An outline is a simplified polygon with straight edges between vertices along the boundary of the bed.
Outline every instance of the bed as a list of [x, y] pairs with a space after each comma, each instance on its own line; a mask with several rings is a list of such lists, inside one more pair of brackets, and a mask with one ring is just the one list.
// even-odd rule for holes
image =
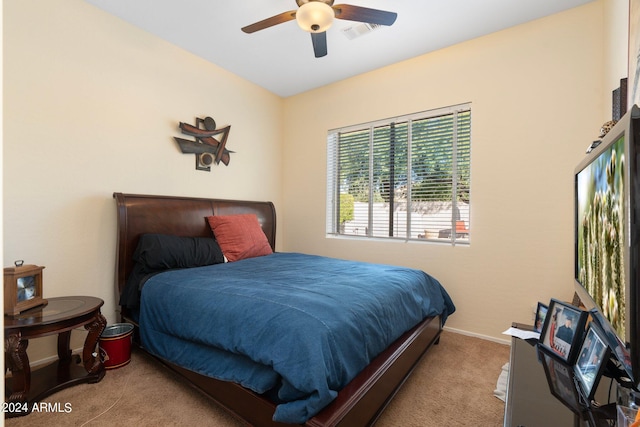
[[[131, 290], [131, 279], [138, 274], [140, 248], [149, 236], [182, 236], [210, 242], [213, 236], [211, 218], [255, 217], [269, 255], [253, 256], [237, 261], [175, 268], [145, 276], [137, 304], [123, 303], [120, 310], [121, 320], [136, 325], [135, 343], [247, 424], [257, 426], [280, 426], [296, 424], [311, 426], [363, 426], [373, 424], [427, 350], [438, 342], [445, 319], [456, 309], [443, 288], [428, 274], [416, 270], [347, 261], [302, 254], [275, 252], [276, 218], [274, 205], [269, 202], [227, 200], [114, 193], [117, 209], [116, 289], [120, 298]], [[395, 298], [389, 289], [405, 287], [398, 280], [417, 280], [416, 289], [397, 297], [404, 310], [390, 309], [385, 302]], [[381, 270], [393, 270], [393, 277], [381, 279], [390, 283], [374, 292], [355, 282], [371, 282], [382, 276]], [[342, 284], [336, 279], [344, 270], [352, 272], [354, 283]], [[354, 311], [355, 306], [363, 306], [371, 319]], [[199, 320], [204, 318], [214, 327], [203, 328]], [[201, 325], [188, 329], [183, 325]], [[273, 335], [264, 338], [265, 330]], [[290, 329], [292, 324], [303, 328]]]

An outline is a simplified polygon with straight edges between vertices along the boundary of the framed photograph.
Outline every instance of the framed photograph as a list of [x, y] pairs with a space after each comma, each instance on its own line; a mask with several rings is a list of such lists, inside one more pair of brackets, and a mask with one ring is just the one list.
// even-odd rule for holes
[[610, 350], [605, 341], [604, 333], [592, 322], [587, 330], [580, 348], [579, 355], [575, 365], [575, 373], [580, 385], [581, 390], [584, 396], [587, 400], [591, 400], [595, 393], [599, 381], [609, 359]]
[[573, 368], [559, 359], [549, 354], [545, 349], [538, 347], [539, 358], [543, 366], [551, 394], [567, 407], [575, 413], [579, 414], [583, 412], [579, 392], [574, 381], [574, 375]]
[[579, 345], [582, 341], [585, 325], [588, 315], [588, 313], [570, 304], [555, 299], [551, 299], [541, 333], [540, 340], [541, 345], [552, 352], [569, 365], [573, 364], [579, 350]]
[[544, 324], [546, 317], [547, 312], [548, 310], [548, 306], [540, 302], [538, 302], [534, 324], [534, 331], [540, 333]]

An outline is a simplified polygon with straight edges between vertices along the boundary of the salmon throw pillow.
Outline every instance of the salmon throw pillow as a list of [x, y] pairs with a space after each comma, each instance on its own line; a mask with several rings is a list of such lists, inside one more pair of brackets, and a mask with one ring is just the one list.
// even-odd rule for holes
[[231, 262], [254, 257], [268, 255], [273, 253], [270, 245], [261, 227], [255, 214], [240, 214], [238, 215], [208, 216], [207, 220], [213, 232], [214, 236], [228, 261]]

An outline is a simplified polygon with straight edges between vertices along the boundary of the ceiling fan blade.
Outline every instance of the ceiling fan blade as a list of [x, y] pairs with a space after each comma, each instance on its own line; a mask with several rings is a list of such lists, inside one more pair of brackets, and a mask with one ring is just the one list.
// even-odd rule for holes
[[314, 51], [315, 57], [317, 58], [322, 57], [327, 55], [327, 45], [326, 32], [319, 33], [310, 33], [311, 35]]
[[251, 33], [268, 28], [272, 26], [290, 21], [295, 19], [296, 14], [297, 10], [293, 10], [276, 15], [247, 26], [242, 28], [242, 31], [246, 33]]
[[392, 25], [395, 21], [397, 17], [397, 13], [345, 4], [331, 6], [335, 12], [335, 17], [339, 19], [355, 21], [388, 26]]

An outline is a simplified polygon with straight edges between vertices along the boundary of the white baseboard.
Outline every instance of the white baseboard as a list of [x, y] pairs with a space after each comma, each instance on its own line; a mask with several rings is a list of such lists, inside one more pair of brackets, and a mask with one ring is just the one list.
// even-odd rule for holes
[[[506, 345], [511, 345], [511, 339], [500, 339], [493, 337], [466, 331], [445, 326], [444, 330], [450, 332], [473, 337], [490, 341]], [[34, 370], [42, 366], [50, 363], [55, 361], [58, 357], [57, 355], [53, 355], [36, 361], [30, 362], [30, 366], [32, 370]], [[72, 354], [82, 354], [83, 349], [81, 346], [80, 348], [72, 349]]]
[[464, 335], [478, 338], [506, 345], [511, 345], [511, 338], [500, 339], [490, 336], [474, 333], [445, 326], [443, 329], [449, 332], [456, 333]]

